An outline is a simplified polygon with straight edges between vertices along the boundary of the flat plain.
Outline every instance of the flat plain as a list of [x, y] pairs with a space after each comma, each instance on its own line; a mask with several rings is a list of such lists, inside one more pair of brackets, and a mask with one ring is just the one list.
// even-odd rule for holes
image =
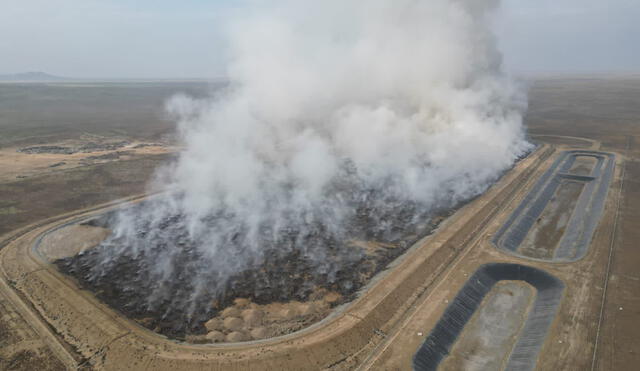
[[[183, 92], [200, 96], [218, 87], [210, 83], [152, 83], [66, 84], [0, 84], [0, 239], [2, 247], [43, 220], [127, 197], [143, 194], [155, 168], [168, 162], [179, 148], [173, 136], [173, 124], [163, 111], [164, 101], [174, 93]], [[613, 192], [621, 192], [619, 206], [611, 201], [586, 260], [575, 266], [557, 266], [551, 270], [569, 282], [567, 296], [554, 336], [562, 342], [543, 348], [539, 369], [564, 369], [633, 370], [640, 361], [640, 281], [637, 268], [640, 264], [640, 253], [636, 248], [640, 218], [640, 146], [636, 145], [640, 130], [640, 78], [631, 76], [551, 78], [531, 82], [529, 111], [526, 120], [531, 139], [552, 145], [579, 148], [598, 146], [597, 150], [613, 152], [620, 156]], [[68, 359], [64, 354], [78, 352], [58, 340], [54, 328], [40, 322], [28, 307], [16, 306], [15, 292], [0, 290], [0, 370], [65, 369], [75, 362], [82, 367], [89, 366], [82, 357]], [[351, 357], [331, 367], [337, 369], [371, 368], [394, 369], [409, 367], [406, 362], [416, 350], [419, 339], [415, 337], [402, 341], [402, 331], [415, 334], [410, 325], [389, 330], [388, 337], [363, 350], [368, 356]], [[465, 281], [462, 272], [471, 273], [480, 261], [509, 260], [493, 249], [476, 249], [460, 260], [451, 287]], [[453, 290], [435, 290], [424, 298], [424, 304], [414, 301], [415, 310], [426, 304], [430, 312], [443, 310], [442, 301], [454, 294]], [[99, 145], [71, 154], [17, 152], [28, 147], [53, 146], [78, 149], [90, 143]], [[125, 142], [124, 148], [109, 149], [109, 144]], [[391, 352], [398, 345], [406, 348], [403, 354]], [[425, 324], [434, 320], [424, 312]], [[444, 270], [442, 279], [453, 273]], [[404, 315], [411, 318], [411, 308]]]

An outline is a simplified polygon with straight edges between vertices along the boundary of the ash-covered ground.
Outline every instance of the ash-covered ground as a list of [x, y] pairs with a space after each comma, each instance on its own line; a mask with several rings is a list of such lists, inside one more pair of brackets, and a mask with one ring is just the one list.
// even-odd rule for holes
[[[211, 268], [211, 262], [190, 238], [182, 214], [168, 217], [161, 223], [159, 231], [150, 231], [150, 223], [142, 221], [136, 226], [141, 241], [149, 241], [149, 235], [163, 236], [154, 239], [152, 247], [138, 251], [133, 247], [117, 245], [125, 240], [108, 239], [100, 245], [73, 257], [59, 260], [55, 263], [61, 271], [76, 278], [81, 286], [95, 293], [102, 301], [148, 328], [171, 338], [184, 339], [191, 335], [207, 334], [205, 322], [219, 315], [240, 297], [258, 305], [294, 302], [312, 302], [328, 292], [339, 294], [328, 305], [333, 307], [352, 300], [360, 289], [377, 273], [409, 248], [414, 242], [433, 231], [439, 222], [451, 213], [451, 209], [430, 212], [414, 203], [397, 200], [375, 200], [375, 191], [363, 191], [352, 194], [353, 211], [342, 236], [337, 236], [319, 221], [303, 225], [293, 221], [290, 228], [280, 228], [276, 233], [267, 223], [263, 227], [259, 244], [264, 253], [244, 269], [222, 280], [224, 288], [220, 289], [221, 278], [218, 271]], [[296, 330], [322, 319], [329, 311], [298, 317], [295, 324], [272, 334], [276, 335]], [[240, 229], [225, 248], [240, 255], [249, 247], [244, 245]], [[95, 226], [111, 227], [117, 214], [109, 214], [87, 223]], [[167, 254], [170, 249], [171, 266], [162, 268], [163, 279], [158, 278], [158, 267]], [[220, 218], [230, 217], [222, 213], [209, 218], [208, 222], [213, 229]], [[151, 201], [134, 207], [141, 211], [151, 205]], [[199, 279], [194, 280], [194, 272], [198, 272]]]

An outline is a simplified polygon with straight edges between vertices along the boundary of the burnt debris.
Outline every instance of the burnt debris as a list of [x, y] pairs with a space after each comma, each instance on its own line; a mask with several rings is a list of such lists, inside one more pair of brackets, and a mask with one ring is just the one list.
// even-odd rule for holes
[[[305, 302], [313, 299], [317, 292], [338, 292], [342, 296], [333, 306], [349, 302], [368, 281], [419, 239], [433, 231], [440, 220], [452, 212], [444, 209], [434, 213], [416, 203], [388, 199], [383, 202], [372, 202], [376, 192], [368, 191], [352, 195], [350, 199], [353, 209], [344, 232], [339, 234], [334, 233], [316, 217], [307, 223], [291, 220], [287, 227], [276, 230], [267, 223], [263, 225], [258, 243], [260, 254], [250, 254], [241, 220], [238, 228], [228, 237], [222, 258], [227, 259], [234, 256], [253, 257], [243, 268], [227, 277], [217, 270], [201, 241], [195, 241], [189, 237], [184, 215], [167, 216], [154, 228], [150, 222], [140, 219], [136, 225], [137, 236], [134, 241], [118, 238], [110, 238], [97, 247], [70, 258], [62, 259], [55, 262], [61, 271], [75, 278], [82, 287], [95, 293], [102, 301], [152, 330], [174, 339], [183, 339], [189, 335], [206, 333], [203, 324], [239, 298], [247, 298], [258, 304], [295, 301]], [[84, 224], [112, 228], [118, 217], [112, 213]], [[208, 223], [214, 230], [220, 218], [233, 217], [220, 213], [209, 218]], [[145, 215], [143, 209], [153, 207], [150, 202], [136, 206], [135, 215]], [[144, 249], [135, 244], [147, 244]]]

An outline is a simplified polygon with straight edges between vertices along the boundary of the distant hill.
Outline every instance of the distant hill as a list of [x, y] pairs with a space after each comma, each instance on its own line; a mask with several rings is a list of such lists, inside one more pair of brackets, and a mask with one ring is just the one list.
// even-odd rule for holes
[[23, 73], [12, 74], [6, 75], [0, 75], [0, 81], [5, 82], [31, 81], [36, 82], [62, 81], [69, 80], [70, 79], [62, 77], [52, 75], [42, 72], [25, 72]]

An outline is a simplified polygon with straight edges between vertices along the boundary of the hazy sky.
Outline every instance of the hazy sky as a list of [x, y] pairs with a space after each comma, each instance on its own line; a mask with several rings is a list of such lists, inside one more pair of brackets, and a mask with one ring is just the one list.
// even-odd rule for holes
[[[53, 74], [74, 77], [140, 77], [144, 78], [163, 77], [181, 78], [198, 77], [217, 77], [224, 74], [225, 55], [222, 31], [224, 22], [230, 13], [248, 11], [243, 0], [43, 0], [1, 0], [0, 5], [0, 74], [28, 71], [43, 71]], [[531, 73], [640, 72], [640, 0], [503, 0], [503, 6], [496, 21], [496, 29], [508, 68], [513, 71]]]

